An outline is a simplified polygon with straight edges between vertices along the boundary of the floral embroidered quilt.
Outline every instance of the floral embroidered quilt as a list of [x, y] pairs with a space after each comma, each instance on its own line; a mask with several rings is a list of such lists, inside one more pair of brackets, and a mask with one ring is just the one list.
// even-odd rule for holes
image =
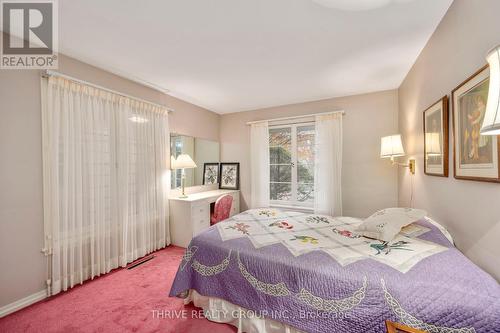
[[223, 241], [239, 238], [248, 238], [255, 248], [259, 248], [273, 244], [281, 244], [295, 256], [318, 250], [323, 251], [331, 256], [340, 264], [344, 266], [363, 259], [371, 258], [405, 273], [421, 260], [431, 255], [447, 250], [444, 246], [417, 238], [416, 235], [420, 235], [431, 230], [422, 226], [412, 224], [411, 233], [403, 231], [395, 240], [389, 243], [371, 239], [358, 235], [354, 231], [362, 222], [362, 220], [348, 217], [333, 217], [321, 215], [313, 215], [297, 212], [283, 211], [275, 209], [258, 209], [244, 212], [217, 226], [218, 230]]

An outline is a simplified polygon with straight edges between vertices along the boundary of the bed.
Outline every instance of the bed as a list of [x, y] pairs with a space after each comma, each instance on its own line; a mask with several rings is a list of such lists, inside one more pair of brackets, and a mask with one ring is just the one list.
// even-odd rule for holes
[[472, 263], [454, 247], [452, 239], [443, 227], [426, 217], [407, 227], [390, 243], [365, 238], [353, 232], [362, 221], [354, 218], [317, 215], [274, 209], [257, 209], [244, 212], [212, 227], [193, 238], [185, 253], [170, 292], [170, 296], [181, 297], [210, 312], [210, 320], [231, 323], [248, 332], [340, 332], [344, 333], [385, 332], [385, 319], [433, 333], [500, 332], [500, 286], [494, 279]]

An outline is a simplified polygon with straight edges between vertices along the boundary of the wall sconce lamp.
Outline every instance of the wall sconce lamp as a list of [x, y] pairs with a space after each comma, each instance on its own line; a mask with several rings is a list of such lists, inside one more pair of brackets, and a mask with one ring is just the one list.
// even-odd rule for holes
[[428, 132], [430, 133], [425, 133], [425, 142], [426, 154], [425, 158], [428, 159], [429, 157], [436, 156], [440, 156], [442, 155], [441, 148], [441, 144], [440, 133], [436, 132]]
[[415, 174], [415, 159], [410, 159], [408, 164], [399, 163], [395, 161], [396, 157], [404, 156], [405, 154], [402, 143], [401, 137], [402, 136], [399, 134], [388, 136], [381, 138], [381, 147], [380, 158], [391, 158], [392, 165], [396, 165], [409, 168], [411, 174]]
[[480, 134], [483, 135], [500, 135], [500, 45], [490, 51], [487, 56], [487, 60], [490, 68], [490, 77], [489, 90], [486, 110]]

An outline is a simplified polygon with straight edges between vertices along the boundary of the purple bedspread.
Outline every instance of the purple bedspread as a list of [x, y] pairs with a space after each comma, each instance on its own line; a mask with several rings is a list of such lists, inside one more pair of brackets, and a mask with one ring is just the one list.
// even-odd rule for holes
[[213, 226], [193, 239], [182, 261], [170, 292], [170, 296], [183, 297], [189, 289], [193, 289], [206, 296], [217, 297], [307, 332], [340, 332], [344, 333], [375, 332], [385, 332], [385, 320], [392, 320], [431, 332], [455, 333], [476, 332], [500, 332], [500, 286], [494, 279], [471, 262], [448, 241], [438, 228], [425, 220], [416, 223], [431, 229], [417, 238], [447, 247], [441, 252], [425, 257], [404, 273], [390, 266], [370, 258], [359, 260], [342, 265], [330, 255], [322, 251], [316, 250], [295, 256], [281, 243], [258, 247], [245, 237], [223, 241], [217, 226]]

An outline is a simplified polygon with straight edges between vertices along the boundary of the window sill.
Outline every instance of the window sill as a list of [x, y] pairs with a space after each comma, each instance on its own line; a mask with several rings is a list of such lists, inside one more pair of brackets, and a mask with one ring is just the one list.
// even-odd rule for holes
[[285, 209], [295, 211], [308, 213], [312, 213], [314, 212], [314, 208], [312, 207], [296, 206], [292, 205], [285, 205], [275, 204], [271, 204], [270, 207], [273, 208]]

